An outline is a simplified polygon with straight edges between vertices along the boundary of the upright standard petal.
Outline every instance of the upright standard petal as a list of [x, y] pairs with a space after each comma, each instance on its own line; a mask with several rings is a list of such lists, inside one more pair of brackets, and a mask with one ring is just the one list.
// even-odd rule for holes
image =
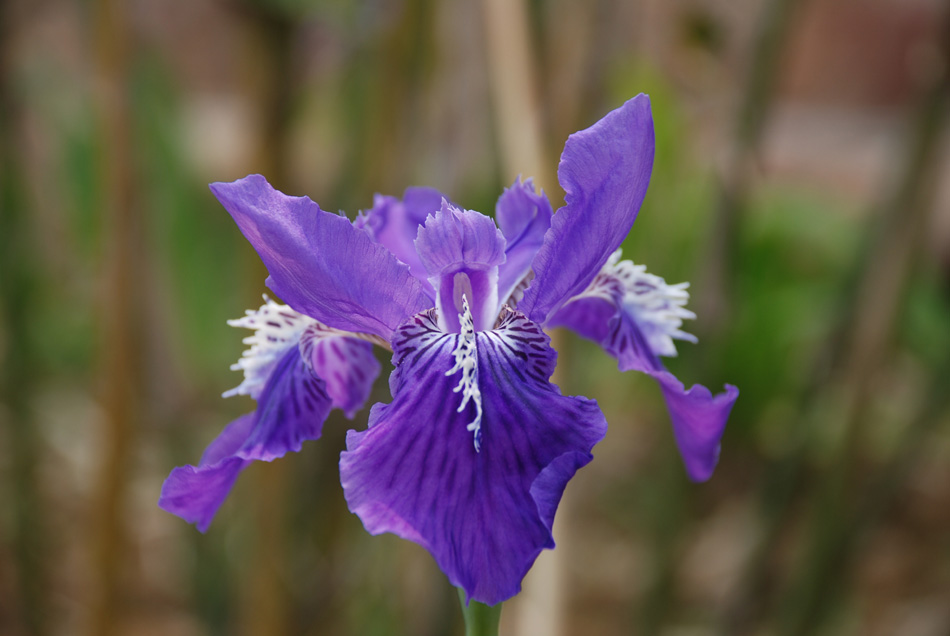
[[505, 260], [505, 238], [490, 217], [471, 210], [461, 210], [444, 201], [441, 211], [429, 218], [420, 231], [415, 243], [418, 254], [437, 292], [436, 306], [439, 324], [444, 331], [457, 332], [461, 329], [459, 318], [462, 311], [462, 297], [466, 296], [470, 304], [476, 330], [490, 329], [498, 315], [498, 268]]
[[[548, 382], [556, 357], [543, 331], [520, 314], [505, 310], [497, 330], [471, 332], [474, 342], [465, 342], [466, 333], [447, 334], [439, 330], [431, 311], [418, 315], [397, 330], [394, 340], [393, 402], [373, 407], [368, 430], [348, 433], [346, 452], [341, 455], [341, 477], [348, 505], [372, 534], [391, 532], [427, 548], [453, 585], [463, 588], [468, 598], [492, 605], [505, 600], [519, 592], [520, 582], [542, 549], [554, 547], [551, 531], [554, 513], [568, 479], [591, 460], [591, 448], [605, 435], [606, 423], [595, 401], [561, 395], [557, 387]], [[480, 419], [481, 445], [477, 451], [472, 443], [471, 422]], [[466, 373], [466, 364], [456, 364], [459, 357], [470, 359], [475, 370]], [[446, 405], [446, 397], [454, 394], [461, 409]]]
[[571, 135], [566, 142], [558, 170], [559, 181], [566, 194], [566, 205], [556, 213], [533, 264], [535, 277], [518, 306], [531, 320], [543, 324], [566, 302], [584, 290], [628, 234], [645, 196], [653, 163], [654, 135], [649, 98], [639, 94], [589, 128]]
[[[510, 188], [506, 188], [497, 203], [495, 217], [507, 243], [505, 251], [507, 260], [499, 267], [499, 303], [508, 303], [513, 292], [530, 272], [534, 258], [543, 243], [545, 234], [551, 225], [552, 209], [549, 201], [543, 192], [536, 193], [532, 179], [522, 182], [519, 177]], [[513, 307], [521, 298], [517, 298], [510, 303]]]
[[659, 383], [671, 417], [675, 438], [689, 476], [693, 481], [704, 481], [710, 478], [718, 460], [720, 440], [739, 390], [727, 384], [724, 393], [714, 395], [705, 387], [696, 384], [688, 390], [661, 363], [659, 355], [676, 355], [673, 338], [694, 341], [695, 337], [680, 330], [683, 319], [695, 317], [684, 306], [688, 297], [684, 284], [668, 285], [660, 278], [647, 273], [643, 267], [620, 259], [619, 249], [609, 260], [585, 292], [570, 300], [550, 320], [548, 326], [565, 326], [600, 344], [606, 352], [617, 358], [620, 371], [635, 370], [648, 374]]
[[210, 188], [235, 220], [244, 235], [255, 248], [269, 271], [268, 286], [289, 305], [329, 326], [348, 331], [374, 334], [388, 340], [394, 328], [410, 316], [432, 305], [422, 286], [386, 248], [376, 243], [364, 232], [354, 227], [345, 217], [325, 212], [307, 197], [291, 197], [274, 190], [261, 175], [251, 175], [234, 183], [213, 183]]
[[436, 213], [447, 198], [437, 190], [424, 187], [411, 187], [406, 189], [401, 200], [393, 196], [375, 195], [372, 209], [361, 214], [355, 223], [369, 232], [373, 239], [387, 248], [402, 262], [409, 266], [411, 272], [434, 297], [434, 292], [428, 280], [428, 275], [415, 250], [414, 242], [420, 229], [426, 221], [427, 217]]

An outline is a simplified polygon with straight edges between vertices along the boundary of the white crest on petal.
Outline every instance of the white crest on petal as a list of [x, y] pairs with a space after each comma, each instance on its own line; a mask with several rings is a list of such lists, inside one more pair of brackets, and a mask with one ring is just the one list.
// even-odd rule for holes
[[455, 364], [445, 375], [450, 376], [460, 371], [463, 375], [453, 392], [462, 394], [462, 401], [456, 412], [461, 413], [471, 400], [477, 409], [475, 419], [467, 425], [467, 430], [472, 431], [474, 435], [474, 444], [476, 452], [480, 452], [482, 410], [481, 395], [478, 385], [478, 366], [475, 327], [467, 297], [463, 294], [462, 299], [463, 311], [459, 315], [461, 330], [458, 336], [458, 341], [453, 353]]
[[681, 330], [684, 320], [695, 319], [696, 315], [685, 307], [689, 299], [688, 282], [670, 285], [661, 277], [647, 273], [645, 265], [637, 265], [629, 260], [621, 260], [622, 252], [619, 248], [610, 257], [588, 288], [577, 297], [599, 297], [619, 305], [619, 309], [632, 315], [654, 353], [659, 356], [676, 356], [675, 339], [697, 343], [696, 337]]
[[297, 312], [285, 305], [278, 304], [265, 295], [264, 299], [265, 303], [257, 310], [247, 310], [246, 315], [240, 318], [227, 321], [230, 326], [245, 328], [254, 330], [253, 334], [243, 339], [243, 343], [251, 346], [243, 353], [240, 360], [231, 366], [231, 370], [243, 370], [245, 379], [236, 387], [222, 394], [224, 398], [236, 395], [249, 395], [256, 400], [264, 388], [276, 364], [289, 348], [298, 346], [302, 335], [309, 326], [319, 323], [313, 319]]

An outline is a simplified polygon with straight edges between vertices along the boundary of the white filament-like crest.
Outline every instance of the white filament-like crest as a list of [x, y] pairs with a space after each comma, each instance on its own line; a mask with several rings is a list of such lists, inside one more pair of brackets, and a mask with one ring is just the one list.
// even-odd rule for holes
[[482, 410], [481, 395], [478, 385], [478, 364], [474, 323], [467, 297], [463, 294], [462, 299], [463, 311], [459, 315], [461, 330], [458, 336], [458, 341], [453, 353], [455, 364], [445, 375], [450, 376], [460, 371], [463, 374], [453, 392], [462, 394], [462, 401], [456, 412], [461, 413], [470, 401], [474, 403], [476, 410], [476, 416], [467, 426], [467, 430], [474, 433], [474, 445], [476, 452], [480, 452]]
[[223, 393], [223, 397], [230, 397], [236, 395], [248, 395], [255, 399], [259, 397], [276, 364], [289, 348], [298, 346], [303, 333], [315, 320], [297, 312], [285, 305], [280, 305], [264, 294], [264, 303], [258, 310], [247, 310], [244, 317], [227, 321], [230, 326], [252, 329], [254, 333], [241, 341], [250, 346], [239, 360], [229, 368], [233, 370], [243, 370], [245, 379], [236, 387]]
[[619, 248], [611, 256], [586, 291], [577, 297], [599, 297], [619, 305], [618, 309], [631, 313], [654, 354], [660, 356], [676, 356], [675, 339], [697, 343], [697, 337], [681, 330], [684, 320], [696, 319], [696, 315], [685, 307], [689, 299], [688, 282], [670, 285], [661, 277], [648, 273], [644, 265], [637, 265], [629, 260], [621, 260], [622, 252]]

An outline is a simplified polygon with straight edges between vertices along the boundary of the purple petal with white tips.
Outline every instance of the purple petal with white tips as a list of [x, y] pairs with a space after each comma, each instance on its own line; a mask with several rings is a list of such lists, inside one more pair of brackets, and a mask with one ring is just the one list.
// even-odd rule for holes
[[381, 366], [374, 356], [372, 345], [368, 342], [351, 337], [317, 323], [313, 323], [302, 334], [300, 344], [300, 355], [313, 372], [326, 382], [326, 391], [332, 400], [332, 407], [341, 409], [348, 418], [352, 419], [356, 411], [362, 408], [368, 398], [375, 380], [379, 373]]
[[320, 438], [323, 423], [331, 408], [331, 400], [326, 391], [324, 382], [313, 374], [301, 357], [298, 347], [294, 346], [287, 350], [277, 364], [260, 396], [256, 411], [232, 422], [206, 450], [198, 466], [188, 465], [175, 468], [164, 483], [159, 501], [160, 507], [196, 525], [201, 532], [206, 531], [218, 509], [227, 496], [241, 471], [254, 460], [271, 461], [291, 451], [299, 451], [303, 441]]
[[410, 316], [432, 305], [421, 283], [384, 247], [376, 243], [364, 232], [353, 226], [345, 217], [325, 212], [307, 197], [291, 197], [274, 190], [261, 175], [252, 175], [233, 183], [213, 183], [210, 188], [235, 220], [243, 234], [255, 248], [269, 271], [268, 286], [293, 308], [327, 325], [348, 331], [370, 333], [389, 339], [393, 329]]
[[544, 326], [559, 307], [584, 290], [628, 234], [645, 196], [652, 167], [654, 151], [654, 133], [649, 98], [640, 94], [587, 129], [573, 134], [566, 141], [558, 171], [559, 182], [566, 192], [566, 205], [556, 213], [533, 264], [535, 277], [518, 306], [532, 320]]
[[497, 316], [498, 298], [498, 266], [505, 262], [505, 238], [491, 218], [474, 211], [460, 210], [445, 201], [438, 213], [428, 219], [424, 227], [420, 229], [415, 245], [420, 258], [437, 292], [436, 306], [439, 314], [439, 323], [445, 331], [458, 332], [460, 328], [459, 315], [462, 311], [462, 294], [466, 295], [470, 304], [476, 330], [483, 330], [492, 327]]
[[533, 260], [543, 243], [545, 234], [551, 225], [552, 211], [550, 203], [543, 192], [537, 194], [531, 179], [521, 182], [519, 177], [511, 187], [506, 189], [497, 202], [495, 218], [507, 241], [505, 263], [499, 267], [499, 302], [506, 302], [512, 292], [531, 270]]
[[423, 187], [410, 187], [405, 190], [402, 200], [391, 196], [375, 195], [373, 208], [366, 212], [357, 220], [357, 224], [367, 230], [375, 241], [386, 247], [402, 262], [409, 266], [411, 272], [426, 288], [434, 296], [434, 292], [428, 280], [428, 275], [419, 258], [414, 245], [419, 230], [424, 224], [428, 215], [433, 215], [441, 208], [444, 195], [435, 189]]
[[443, 334], [428, 311], [415, 317], [397, 330], [394, 340], [393, 402], [373, 407], [368, 430], [348, 433], [346, 452], [341, 455], [341, 477], [348, 505], [372, 534], [391, 532], [426, 547], [454, 586], [462, 587], [469, 598], [491, 605], [505, 600], [519, 592], [520, 582], [542, 549], [554, 547], [550, 526], [564, 487], [576, 470], [590, 461], [592, 447], [605, 435], [606, 423], [595, 401], [562, 395], [548, 380], [556, 358], [543, 331], [520, 314], [507, 311], [498, 329], [475, 333], [482, 419], [480, 451], [475, 450], [468, 425], [477, 412], [472, 401], [458, 413], [461, 396], [454, 392], [460, 376], [453, 373], [453, 354], [464, 334]]
[[618, 309], [617, 305], [603, 298], [595, 297], [584, 297], [572, 301], [561, 308], [548, 323], [547, 327], [565, 327], [571, 329], [580, 335], [596, 342], [610, 355], [618, 359], [618, 366], [621, 371], [637, 370], [646, 373], [665, 370], [659, 359], [651, 350], [633, 316], [628, 312]]

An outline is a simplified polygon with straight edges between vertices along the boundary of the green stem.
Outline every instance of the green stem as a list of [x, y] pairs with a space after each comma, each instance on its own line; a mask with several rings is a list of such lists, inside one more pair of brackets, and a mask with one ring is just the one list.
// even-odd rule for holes
[[464, 590], [460, 589], [458, 591], [464, 617], [466, 629], [465, 636], [497, 636], [502, 608], [502, 603], [491, 606], [475, 601], [471, 601], [466, 604], [466, 596]]

